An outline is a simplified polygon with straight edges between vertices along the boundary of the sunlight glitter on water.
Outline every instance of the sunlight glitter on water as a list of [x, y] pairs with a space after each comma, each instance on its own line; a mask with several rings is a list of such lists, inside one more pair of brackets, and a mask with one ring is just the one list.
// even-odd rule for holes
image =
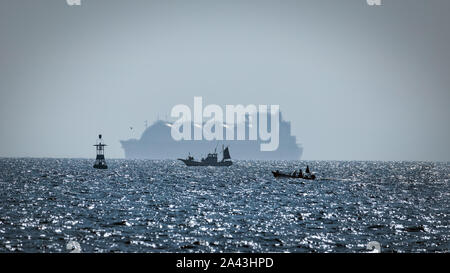
[[[67, 252], [66, 245], [71, 240], [78, 242], [84, 252], [358, 252], [366, 252], [365, 245], [371, 241], [379, 241], [384, 252], [448, 252], [450, 235], [449, 200], [450, 167], [448, 163], [399, 162], [275, 161], [238, 161], [229, 168], [204, 167], [189, 168], [176, 161], [108, 160], [109, 170], [93, 170], [91, 160], [73, 159], [0, 159], [0, 251], [49, 252]], [[319, 178], [316, 182], [273, 178], [271, 170], [291, 171], [300, 168], [305, 168], [308, 163]]]

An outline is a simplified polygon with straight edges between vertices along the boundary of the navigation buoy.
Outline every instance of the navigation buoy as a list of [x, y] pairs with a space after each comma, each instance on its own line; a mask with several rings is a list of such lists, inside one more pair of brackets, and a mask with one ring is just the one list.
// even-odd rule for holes
[[93, 167], [97, 169], [106, 169], [108, 168], [106, 164], [104, 153], [104, 147], [107, 146], [107, 145], [103, 143], [102, 136], [100, 133], [96, 144], [94, 145], [92, 145], [96, 147], [96, 159]]

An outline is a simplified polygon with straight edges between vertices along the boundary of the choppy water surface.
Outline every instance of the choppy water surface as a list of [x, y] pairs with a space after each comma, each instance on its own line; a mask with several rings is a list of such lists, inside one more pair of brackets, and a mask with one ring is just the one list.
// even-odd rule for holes
[[[77, 241], [84, 252], [365, 252], [369, 241], [379, 241], [383, 252], [448, 252], [450, 247], [450, 186], [450, 163], [392, 162], [275, 162], [237, 161], [232, 167], [187, 167], [176, 161], [148, 161], [108, 160], [109, 170], [96, 170], [92, 168], [93, 160], [71, 159], [0, 159], [0, 252], [67, 252], [66, 246], [69, 241]], [[300, 167], [305, 168], [307, 163], [321, 180], [307, 181], [273, 178], [270, 171], [276, 168], [287, 171]]]

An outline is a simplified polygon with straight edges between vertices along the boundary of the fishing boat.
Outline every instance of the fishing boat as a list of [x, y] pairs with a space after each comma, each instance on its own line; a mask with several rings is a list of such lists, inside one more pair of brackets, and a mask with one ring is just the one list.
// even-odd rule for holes
[[215, 149], [214, 153], [209, 153], [206, 158], [202, 158], [200, 161], [196, 161], [193, 157], [189, 155], [186, 159], [177, 159], [183, 162], [188, 166], [230, 166], [233, 164], [232, 163], [228, 147], [224, 148], [222, 145], [222, 151], [223, 157], [221, 161], [218, 161], [218, 154]]

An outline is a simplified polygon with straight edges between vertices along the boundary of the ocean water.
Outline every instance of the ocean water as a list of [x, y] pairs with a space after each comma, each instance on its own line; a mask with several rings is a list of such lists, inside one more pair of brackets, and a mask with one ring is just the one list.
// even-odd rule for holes
[[[78, 242], [82, 252], [357, 252], [367, 252], [366, 245], [372, 241], [379, 242], [382, 252], [450, 252], [450, 163], [398, 162], [278, 161], [236, 161], [232, 167], [188, 167], [177, 161], [108, 160], [109, 170], [92, 169], [93, 160], [79, 159], [0, 159], [0, 252], [68, 252], [68, 242]], [[271, 170], [291, 171], [295, 168], [305, 168], [307, 163], [316, 174], [319, 180], [309, 181], [272, 177]]]

